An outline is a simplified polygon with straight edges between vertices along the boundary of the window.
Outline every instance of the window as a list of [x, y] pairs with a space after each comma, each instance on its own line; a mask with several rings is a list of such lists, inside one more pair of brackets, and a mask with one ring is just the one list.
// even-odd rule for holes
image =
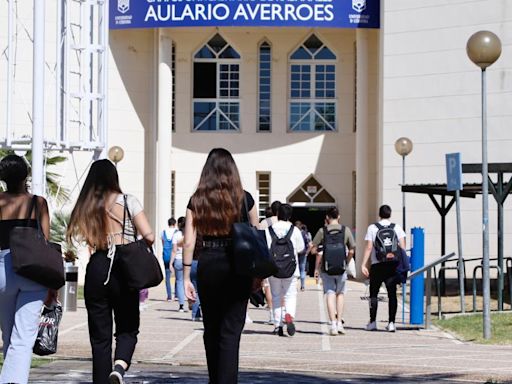
[[258, 214], [260, 219], [265, 218], [265, 209], [270, 206], [270, 172], [257, 172], [257, 187], [259, 195], [259, 199], [258, 204], [259, 209]]
[[240, 87], [240, 55], [217, 33], [213, 38], [194, 55], [194, 62], [193, 113], [193, 130], [198, 131], [238, 131], [240, 127], [239, 119], [240, 109], [240, 101], [239, 97]]
[[175, 171], [172, 171], [171, 176], [171, 217], [175, 217], [175, 202], [176, 194], [175, 189], [176, 191], [175, 185], [176, 187], [176, 175]]
[[332, 51], [321, 42], [315, 35], [311, 35], [290, 57], [289, 117], [289, 131], [336, 131], [336, 57]]
[[258, 124], [258, 131], [263, 132], [271, 132], [271, 61], [272, 57], [271, 46], [267, 41], [260, 44], [259, 51], [259, 65], [258, 80], [259, 89]]
[[172, 46], [172, 62], [171, 66], [172, 78], [172, 126], [172, 132], [175, 132], [175, 112], [176, 94], [175, 92], [176, 88], [176, 84], [175, 86], [176, 81], [175, 72], [176, 54], [175, 45], [173, 41]]

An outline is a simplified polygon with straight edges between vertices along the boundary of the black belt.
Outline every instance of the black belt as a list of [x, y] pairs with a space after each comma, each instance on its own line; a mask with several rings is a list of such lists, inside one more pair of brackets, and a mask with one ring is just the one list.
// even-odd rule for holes
[[232, 242], [232, 239], [221, 239], [217, 240], [204, 240], [201, 245], [205, 248], [221, 248], [231, 246]]

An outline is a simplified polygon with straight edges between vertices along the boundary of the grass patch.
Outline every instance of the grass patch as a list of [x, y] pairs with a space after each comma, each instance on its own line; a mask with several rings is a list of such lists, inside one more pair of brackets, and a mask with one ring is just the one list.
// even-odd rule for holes
[[[31, 368], [33, 368], [41, 366], [47, 364], [53, 360], [51, 359], [45, 358], [47, 359], [39, 358], [33, 358], [31, 364]], [[3, 357], [0, 353], [0, 370], [3, 364]]]
[[78, 300], [83, 299], [84, 299], [84, 286], [82, 285], [78, 285], [77, 290], [77, 298]]
[[449, 319], [439, 320], [433, 321], [436, 325], [444, 330], [452, 332], [462, 340], [485, 344], [512, 344], [512, 313], [491, 313], [491, 337], [488, 341], [483, 338], [483, 316], [481, 314], [456, 316]]

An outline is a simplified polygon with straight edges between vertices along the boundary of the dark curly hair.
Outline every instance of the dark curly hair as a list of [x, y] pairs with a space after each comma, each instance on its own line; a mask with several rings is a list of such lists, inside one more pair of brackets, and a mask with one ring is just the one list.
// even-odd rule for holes
[[12, 154], [4, 157], [0, 162], [0, 179], [6, 183], [8, 191], [14, 189], [26, 180], [28, 176], [28, 166], [25, 160], [21, 157], [14, 154]]

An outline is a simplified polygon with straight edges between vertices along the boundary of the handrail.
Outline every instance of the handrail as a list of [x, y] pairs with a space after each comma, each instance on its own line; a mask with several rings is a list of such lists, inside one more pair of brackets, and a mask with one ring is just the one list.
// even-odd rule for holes
[[[437, 265], [441, 263], [446, 261], [455, 256], [454, 252], [442, 256], [438, 259], [434, 261], [411, 273], [406, 279], [410, 281], [414, 278], [426, 272], [427, 272], [426, 285], [426, 289], [425, 312], [424, 310], [425, 318], [425, 328], [428, 329], [430, 328], [431, 320], [431, 285], [432, 269]], [[440, 301], [438, 305], [440, 309]]]
[[438, 264], [446, 261], [456, 255], [453, 251], [452, 253], [445, 255], [441, 256], [439, 259], [435, 260], [432, 262], [413, 272], [409, 275], [407, 279], [410, 280], [414, 278], [420, 274], [432, 268]]

